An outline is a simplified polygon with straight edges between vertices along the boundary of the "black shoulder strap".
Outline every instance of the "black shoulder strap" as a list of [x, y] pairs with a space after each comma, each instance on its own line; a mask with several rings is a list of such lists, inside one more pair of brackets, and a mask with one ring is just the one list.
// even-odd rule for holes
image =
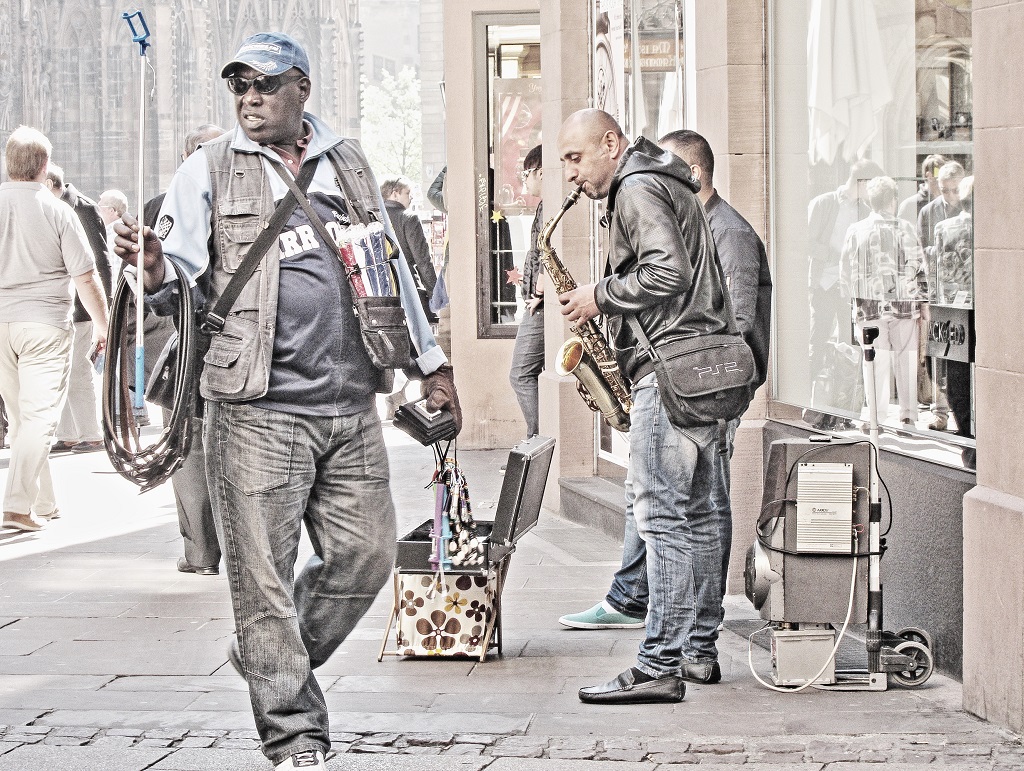
[[[242, 289], [251, 277], [273, 242], [278, 236], [307, 189], [315, 173], [318, 163], [317, 159], [304, 165], [295, 184], [301, 192], [299, 198], [291, 189], [278, 203], [268, 224], [259, 234], [251, 246], [245, 257], [211, 310], [205, 312], [203, 320], [203, 330], [212, 333], [220, 332], [223, 328], [225, 320]], [[275, 169], [280, 164], [274, 163]]]
[[[337, 251], [344, 267], [346, 275], [351, 282], [355, 275], [360, 270], [358, 266], [349, 266], [341, 257], [340, 246], [329, 233], [322, 219], [312, 207], [305, 192], [297, 183], [283, 166], [275, 165], [275, 170], [289, 188], [290, 195], [296, 198], [298, 204], [304, 211], [311, 225], [323, 241], [325, 247]], [[352, 292], [353, 302], [357, 294], [354, 286]], [[354, 206], [349, 206], [350, 212], [354, 210]]]

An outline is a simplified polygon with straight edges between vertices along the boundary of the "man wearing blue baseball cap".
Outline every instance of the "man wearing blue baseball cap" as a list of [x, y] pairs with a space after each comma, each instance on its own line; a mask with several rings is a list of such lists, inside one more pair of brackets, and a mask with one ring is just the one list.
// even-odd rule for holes
[[[395, 241], [377, 184], [357, 141], [340, 137], [303, 108], [311, 90], [309, 58], [294, 38], [275, 32], [248, 37], [221, 73], [234, 99], [238, 127], [204, 144], [180, 166], [169, 187], [154, 231], [145, 230], [144, 265], [147, 302], [159, 312], [171, 312], [178, 283], [164, 253], [186, 264], [206, 298], [207, 321], [215, 329], [201, 374], [201, 394], [205, 399], [204, 440], [213, 509], [221, 524], [236, 630], [229, 647], [229, 662], [246, 678], [264, 753], [280, 769], [323, 768], [330, 745], [327, 708], [312, 670], [324, 663], [353, 629], [391, 573], [397, 534], [387, 458], [374, 393], [389, 392], [394, 372], [365, 346], [352, 300], [380, 274], [361, 276], [345, 250], [384, 251], [386, 238]], [[405, 258], [391, 259], [411, 342], [406, 373], [419, 378], [430, 407], [450, 409], [462, 427], [451, 367], [432, 335]], [[260, 261], [224, 316], [209, 313], [218, 299], [230, 294], [232, 277], [255, 260]], [[127, 215], [118, 227], [117, 251], [131, 263], [137, 263], [136, 222]], [[315, 553], [293, 578], [300, 531], [304, 522]]]

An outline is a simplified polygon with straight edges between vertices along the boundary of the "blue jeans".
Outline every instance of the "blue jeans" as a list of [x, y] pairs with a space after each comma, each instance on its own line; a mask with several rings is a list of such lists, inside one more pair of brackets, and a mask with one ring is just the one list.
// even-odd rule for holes
[[[395, 511], [389, 488], [389, 468], [380, 422], [374, 410], [347, 417], [307, 416], [276, 412], [246, 405], [208, 401], [204, 436], [213, 509], [222, 526], [225, 559], [239, 648], [264, 753], [275, 764], [302, 750], [329, 750], [328, 708], [311, 670], [324, 663], [353, 629], [392, 572], [396, 537]], [[302, 523], [312, 542], [314, 554], [293, 580]]]
[[517, 398], [527, 426], [527, 438], [539, 434], [538, 378], [544, 367], [544, 314], [542, 305], [531, 315], [527, 310], [519, 325], [515, 341], [509, 377], [510, 383]]
[[[670, 424], [652, 373], [634, 385], [630, 438], [630, 463], [626, 483], [626, 509], [627, 537], [631, 528], [645, 547], [639, 573], [624, 577], [623, 585], [637, 595], [645, 585], [649, 601], [642, 606], [647, 612], [646, 637], [639, 649], [638, 668], [651, 676], [679, 675], [682, 663], [717, 659], [717, 627], [720, 619], [722, 554], [718, 512], [713, 492], [722, 485], [722, 464], [718, 459], [716, 426], [679, 429]], [[612, 605], [618, 610], [640, 616], [645, 612]]]
[[[645, 544], [638, 534], [634, 517], [631, 511], [627, 511], [621, 565], [614, 577], [605, 601], [618, 612], [641, 619], [646, 615], [649, 598], [648, 594]], [[727, 455], [717, 454], [719, 472], [715, 477], [715, 484], [712, 490], [712, 497], [718, 517], [719, 540], [722, 552], [720, 593], [718, 600], [719, 616], [718, 625], [724, 620], [725, 609], [722, 603], [727, 592], [727, 582], [733, 530], [730, 489], [730, 463], [734, 448], [734, 439], [740, 420], [736, 419], [727, 423]]]

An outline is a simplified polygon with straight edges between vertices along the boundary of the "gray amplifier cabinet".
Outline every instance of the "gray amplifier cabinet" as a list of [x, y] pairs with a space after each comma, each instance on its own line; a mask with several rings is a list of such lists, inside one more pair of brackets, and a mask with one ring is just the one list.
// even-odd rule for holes
[[[853, 486], [861, 489], [854, 500], [853, 523], [862, 525], [857, 552], [866, 553], [868, 549], [869, 486], [871, 447], [868, 441], [833, 440], [828, 442], [811, 441], [806, 438], [774, 441], [770, 446], [762, 501], [761, 532], [773, 547], [791, 552], [797, 551], [797, 523], [795, 502], [797, 495], [797, 463], [849, 463], [853, 465]], [[853, 569], [852, 555], [787, 554], [777, 551], [768, 551], [771, 568], [783, 578], [772, 584], [767, 602], [761, 607], [761, 617], [767, 620], [794, 623], [842, 623], [847, 613]], [[867, 619], [868, 557], [858, 558], [856, 586], [851, 623], [865, 623]]]

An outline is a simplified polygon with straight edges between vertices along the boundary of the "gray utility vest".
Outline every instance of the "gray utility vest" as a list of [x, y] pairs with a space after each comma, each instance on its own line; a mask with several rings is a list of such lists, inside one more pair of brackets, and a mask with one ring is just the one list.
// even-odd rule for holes
[[[276, 326], [280, 269], [280, 245], [276, 239], [240, 293], [225, 321], [223, 330], [212, 338], [199, 384], [203, 398], [224, 402], [244, 402], [263, 397], [268, 390]], [[203, 145], [208, 160], [212, 191], [212, 246], [209, 297], [219, 297], [244, 259], [258, 235], [268, 224], [276, 205], [260, 154], [234, 151], [231, 144], [233, 134], [229, 133]], [[329, 151], [337, 160], [358, 200], [349, 203], [371, 219], [382, 222], [376, 183], [356, 140], [344, 139]], [[394, 374], [390, 371], [383, 374], [381, 392], [390, 392]], [[335, 180], [343, 195], [345, 189]]]

